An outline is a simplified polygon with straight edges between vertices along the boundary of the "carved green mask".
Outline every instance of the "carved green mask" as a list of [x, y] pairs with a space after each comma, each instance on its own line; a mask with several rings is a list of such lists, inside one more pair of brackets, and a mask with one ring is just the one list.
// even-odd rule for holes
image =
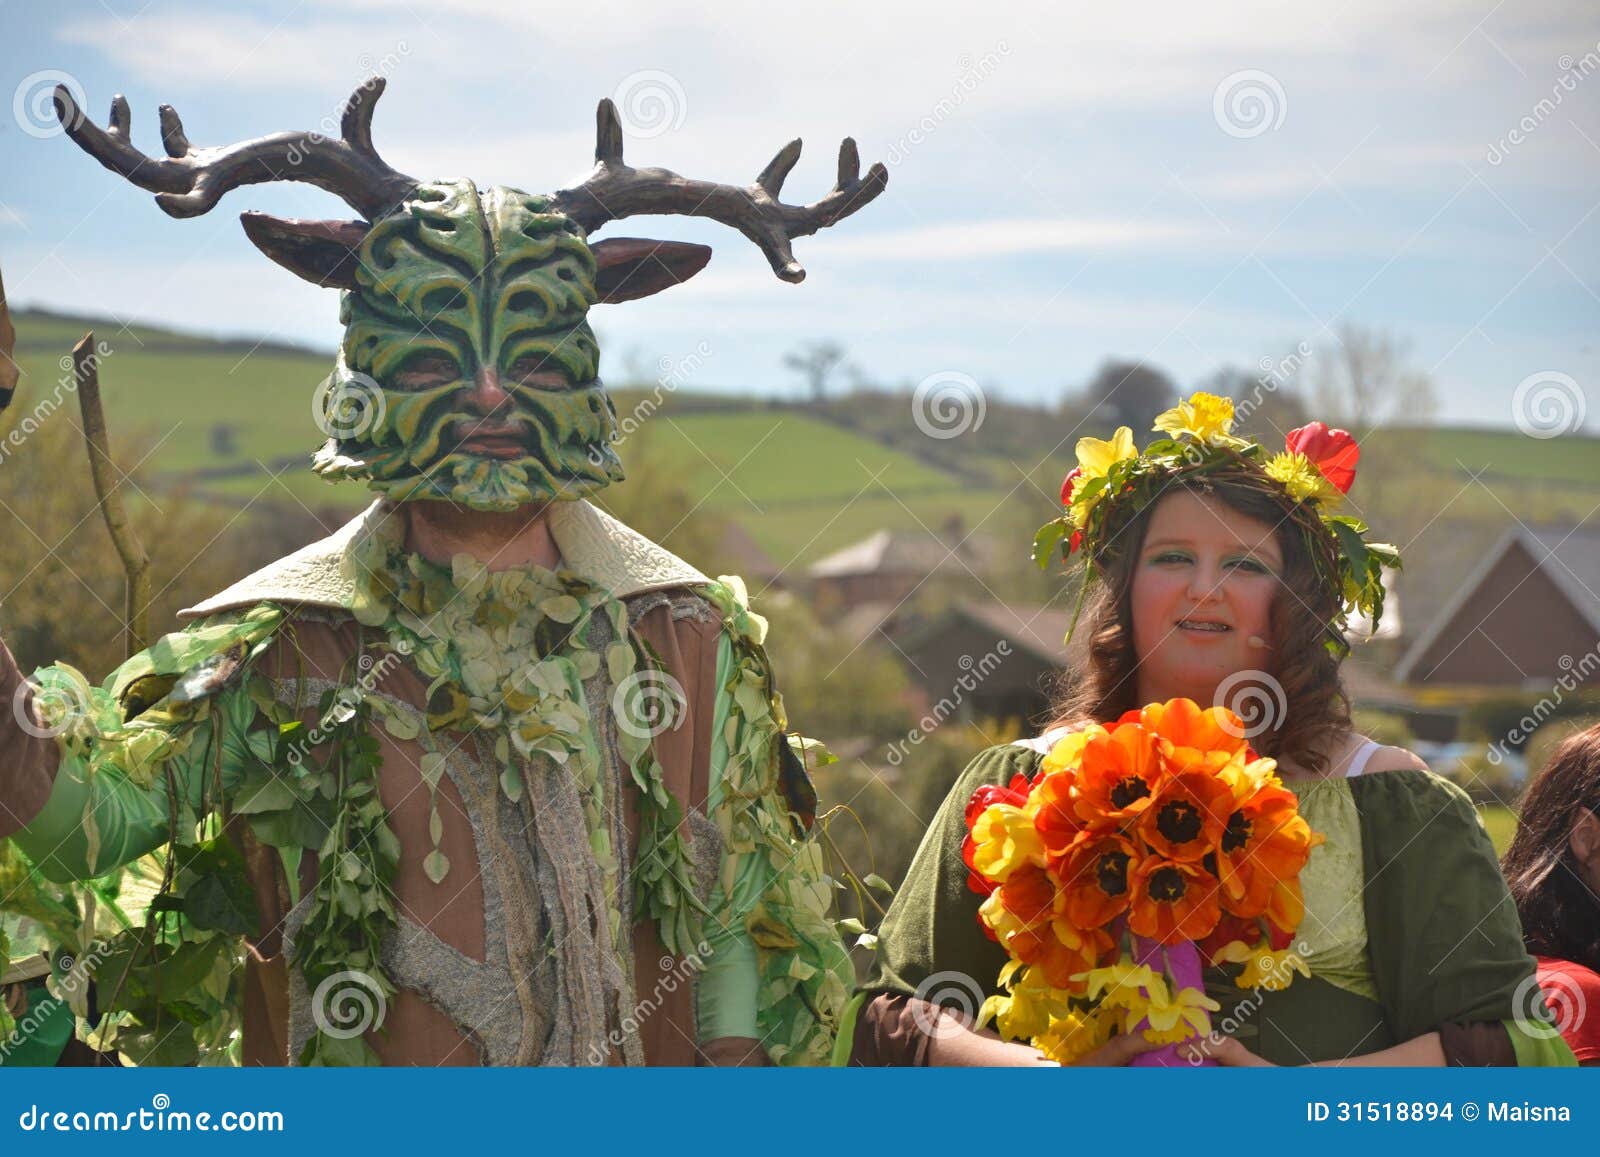
[[232, 187], [286, 179], [311, 183], [338, 195], [366, 218], [359, 221], [301, 221], [244, 213], [245, 232], [269, 257], [316, 284], [342, 288], [345, 331], [335, 371], [319, 390], [313, 410], [330, 441], [313, 456], [314, 469], [328, 479], [357, 478], [398, 500], [444, 500], [484, 510], [511, 510], [524, 504], [580, 497], [624, 477], [612, 444], [615, 411], [598, 378], [599, 350], [586, 318], [590, 306], [647, 296], [681, 282], [703, 268], [711, 254], [706, 246], [630, 238], [589, 239], [606, 222], [639, 214], [701, 215], [734, 227], [760, 247], [779, 278], [798, 283], [806, 274], [792, 254], [791, 240], [834, 224], [874, 199], [887, 184], [881, 163], [861, 175], [855, 143], [847, 138], [840, 149], [836, 184], [818, 203], [792, 206], [779, 201], [782, 185], [801, 154], [798, 139], [784, 146], [749, 187], [693, 180], [659, 168], [636, 169], [624, 163], [621, 125], [611, 100], [599, 103], [595, 169], [580, 184], [541, 196], [506, 188], [479, 189], [470, 181], [419, 182], [382, 162], [371, 142], [371, 116], [385, 81], [375, 76], [360, 87], [346, 105], [338, 141], [316, 133], [282, 133], [233, 145], [195, 148], [174, 110], [164, 105], [160, 118], [166, 158], [153, 158], [132, 147], [127, 101], [114, 98], [109, 132], [87, 121], [64, 86], [55, 92], [56, 110], [70, 138], [104, 165], [155, 195], [159, 207], [179, 218], [208, 212]]
[[331, 386], [319, 393], [322, 426], [331, 436], [312, 463], [324, 478], [360, 478], [398, 500], [443, 499], [480, 509], [507, 510], [532, 502], [580, 497], [625, 476], [610, 442], [615, 432], [615, 410], [598, 377], [599, 346], [585, 317], [597, 299], [597, 262], [579, 226], [544, 198], [501, 187], [480, 191], [468, 181], [419, 186], [396, 211], [374, 225], [360, 244], [354, 287], [343, 294], [341, 321], [347, 326]]

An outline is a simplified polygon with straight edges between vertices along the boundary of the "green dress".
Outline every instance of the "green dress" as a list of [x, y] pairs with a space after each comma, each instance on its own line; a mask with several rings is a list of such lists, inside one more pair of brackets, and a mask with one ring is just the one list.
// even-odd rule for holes
[[[1519, 1065], [1574, 1063], [1559, 1038], [1518, 1027], [1516, 1008], [1534, 983], [1535, 962], [1523, 947], [1519, 920], [1488, 837], [1468, 797], [1459, 787], [1429, 771], [1397, 770], [1290, 785], [1311, 828], [1326, 835], [1301, 875], [1307, 910], [1295, 944], [1312, 971], [1278, 992], [1240, 989], [1232, 982], [1241, 966], [1225, 965], [1205, 970], [1206, 992], [1223, 1005], [1212, 1017], [1214, 1030], [1230, 1035], [1270, 1062], [1291, 1066], [1376, 1052], [1452, 1023], [1505, 1022]], [[984, 934], [978, 922], [979, 895], [969, 889], [961, 851], [966, 832], [964, 809], [975, 788], [1037, 773], [1043, 754], [1029, 746], [1015, 743], [981, 752], [955, 783], [929, 828], [879, 932], [877, 962], [848, 1007], [834, 1062], [847, 1062], [856, 1018], [869, 995], [882, 992], [927, 995], [937, 989], [975, 1007], [974, 994], [997, 992], [996, 977], [1008, 958], [1003, 948]]]

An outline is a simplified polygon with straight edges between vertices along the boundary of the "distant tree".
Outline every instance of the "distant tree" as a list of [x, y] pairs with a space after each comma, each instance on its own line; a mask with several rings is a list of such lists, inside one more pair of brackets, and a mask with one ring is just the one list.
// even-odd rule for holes
[[1379, 426], [1401, 424], [1428, 424], [1437, 413], [1437, 396], [1428, 374], [1406, 367], [1409, 342], [1382, 331], [1346, 322], [1340, 326], [1335, 341], [1319, 349], [1306, 370], [1311, 386], [1309, 394], [1318, 416], [1331, 425], [1344, 425], [1360, 438]]
[[1089, 411], [1087, 426], [1092, 429], [1114, 430], [1117, 426], [1128, 426], [1133, 430], [1136, 442], [1142, 442], [1157, 415], [1174, 404], [1177, 391], [1173, 380], [1160, 370], [1142, 363], [1107, 360], [1099, 369], [1085, 391]]
[[844, 365], [846, 350], [836, 342], [825, 340], [807, 343], [782, 357], [782, 364], [800, 375], [814, 400], [824, 400], [830, 379]]

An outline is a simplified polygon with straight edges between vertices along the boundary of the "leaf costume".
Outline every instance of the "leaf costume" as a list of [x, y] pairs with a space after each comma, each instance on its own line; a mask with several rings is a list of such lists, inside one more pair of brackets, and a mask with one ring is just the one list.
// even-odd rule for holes
[[[127, 102], [115, 99], [110, 132], [93, 125], [59, 89], [56, 104], [70, 139], [179, 217], [208, 211], [229, 188], [263, 180], [307, 180], [346, 199], [362, 221], [293, 221], [246, 213], [246, 232], [271, 258], [313, 282], [342, 289], [343, 343], [313, 408], [327, 439], [312, 464], [329, 481], [358, 479], [381, 496], [356, 520], [183, 613], [191, 622], [130, 659], [99, 686], [61, 663], [24, 678], [0, 643], [0, 689], [17, 707], [0, 722], [0, 878], [44, 897], [29, 912], [0, 913], [0, 952], [69, 944], [112, 1016], [98, 1026], [79, 1020], [93, 1044], [156, 1063], [447, 1064], [826, 1063], [854, 973], [830, 914], [833, 890], [808, 829], [814, 803], [763, 645], [765, 628], [737, 578], [711, 579], [583, 499], [624, 475], [588, 310], [680, 284], [709, 260], [707, 246], [591, 235], [606, 222], [643, 212], [709, 215], [755, 240], [784, 281], [803, 278], [790, 241], [836, 223], [882, 192], [884, 166], [861, 173], [853, 141], [842, 145], [836, 186], [814, 205], [784, 205], [777, 196], [800, 151], [793, 141], [743, 190], [623, 163], [620, 122], [610, 100], [598, 108], [595, 170], [580, 184], [548, 194], [406, 177], [377, 157], [369, 126], [381, 78], [351, 96], [338, 139], [292, 132], [218, 149], [192, 147], [172, 109], [163, 109], [164, 159], [145, 157], [129, 141]], [[418, 501], [544, 517], [561, 563], [494, 570], [492, 558], [429, 559], [405, 549], [408, 508]], [[115, 901], [137, 893], [149, 912], [142, 924]], [[151, 887], [125, 891], [128, 871]]]

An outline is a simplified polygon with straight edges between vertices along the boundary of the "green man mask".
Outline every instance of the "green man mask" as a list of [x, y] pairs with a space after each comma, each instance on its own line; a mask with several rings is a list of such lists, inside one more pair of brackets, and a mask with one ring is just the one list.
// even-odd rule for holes
[[63, 86], [55, 92], [57, 112], [72, 139], [108, 168], [155, 194], [158, 205], [179, 218], [205, 213], [235, 186], [274, 180], [304, 181], [336, 193], [366, 218], [359, 221], [301, 221], [244, 213], [246, 234], [272, 259], [319, 285], [343, 288], [341, 320], [346, 327], [334, 373], [318, 390], [312, 409], [329, 440], [313, 457], [314, 470], [328, 479], [357, 478], [398, 500], [444, 500], [486, 511], [583, 496], [624, 477], [613, 445], [615, 410], [599, 378], [599, 348], [586, 316], [591, 306], [647, 296], [694, 276], [711, 257], [707, 246], [631, 238], [590, 239], [593, 232], [611, 220], [642, 214], [702, 215], [732, 226], [761, 247], [779, 278], [796, 283], [805, 276], [789, 244], [847, 216], [880, 194], [888, 177], [880, 163], [861, 176], [855, 142], [842, 143], [836, 186], [816, 204], [795, 206], [778, 201], [783, 182], [800, 156], [800, 140], [790, 141], [747, 188], [689, 179], [663, 169], [634, 169], [623, 162], [621, 126], [611, 100], [599, 103], [595, 170], [580, 184], [544, 196], [459, 180], [421, 183], [386, 166], [372, 146], [369, 122], [385, 81], [373, 77], [354, 93], [344, 111], [341, 141], [309, 133], [285, 133], [229, 146], [194, 148], [170, 105], [160, 110], [167, 159], [151, 159], [131, 146], [127, 102], [115, 97], [109, 131], [88, 122]]

